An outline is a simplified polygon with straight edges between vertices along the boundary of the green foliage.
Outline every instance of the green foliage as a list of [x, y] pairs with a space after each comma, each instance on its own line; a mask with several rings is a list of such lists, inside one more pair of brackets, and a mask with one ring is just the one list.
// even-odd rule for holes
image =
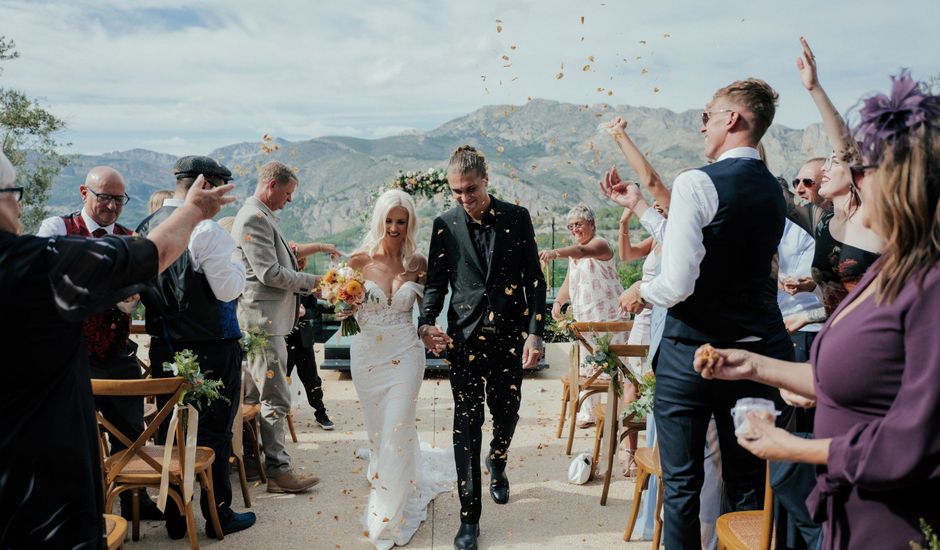
[[547, 343], [570, 342], [574, 340], [574, 335], [571, 326], [574, 321], [572, 314], [568, 311], [561, 319], [556, 320], [553, 318], [549, 319], [545, 329], [545, 336], [544, 341]]
[[622, 418], [628, 417], [632, 415], [638, 419], [646, 418], [653, 412], [653, 403], [656, 381], [655, 376], [652, 372], [648, 372], [639, 380], [638, 397], [634, 402], [628, 404], [625, 408], [622, 414]]
[[926, 546], [924, 546], [914, 541], [910, 541], [909, 544], [912, 550], [940, 550], [940, 539], [929, 524], [921, 517], [920, 522], [921, 529], [924, 535]]
[[621, 283], [624, 289], [627, 289], [637, 281], [642, 279], [643, 273], [642, 271], [643, 259], [638, 259], [633, 261], [618, 264], [617, 268]]
[[[2, 151], [17, 169], [19, 182], [25, 189], [22, 205], [23, 209], [21, 220], [28, 232], [34, 231], [45, 216], [45, 207], [54, 178], [68, 162], [68, 158], [57, 151], [62, 145], [54, 136], [65, 128], [65, 122], [43, 108], [38, 102], [19, 91], [0, 86], [0, 130], [2, 134]], [[20, 57], [13, 41], [0, 36], [0, 61], [8, 61]]]
[[595, 353], [586, 357], [584, 362], [588, 365], [592, 365], [596, 368], [601, 370], [610, 376], [616, 395], [618, 396], [622, 395], [622, 390], [620, 376], [621, 374], [628, 380], [635, 385], [640, 386], [629, 369], [626, 368], [617, 355], [609, 349], [611, 336], [608, 332], [593, 339]]
[[244, 331], [243, 338], [240, 342], [245, 356], [249, 359], [263, 353], [267, 346], [267, 342], [270, 335], [262, 329], [258, 328], [251, 328]]
[[163, 369], [167, 372], [172, 372], [174, 376], [179, 376], [185, 379], [189, 386], [181, 395], [179, 401], [179, 405], [192, 404], [200, 408], [207, 407], [219, 398], [231, 403], [226, 397], [221, 394], [221, 389], [225, 386], [221, 380], [206, 379], [204, 375], [211, 371], [202, 372], [195, 356], [191, 350], [186, 349], [176, 353], [174, 357], [174, 362], [163, 362]]

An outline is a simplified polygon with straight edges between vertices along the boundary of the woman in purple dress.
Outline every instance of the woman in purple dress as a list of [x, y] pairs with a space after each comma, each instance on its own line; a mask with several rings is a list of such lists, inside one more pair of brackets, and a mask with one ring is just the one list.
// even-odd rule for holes
[[868, 98], [860, 111], [863, 164], [850, 167], [865, 204], [873, 206], [865, 214], [864, 224], [887, 240], [882, 256], [841, 303], [815, 341], [809, 364], [786, 363], [738, 350], [698, 351], [694, 367], [705, 375], [729, 380], [751, 379], [817, 400], [814, 439], [802, 439], [752, 417], [752, 432], [737, 441], [760, 458], [817, 464], [817, 485], [807, 503], [816, 520], [823, 523], [825, 548], [908, 548], [908, 542], [923, 542], [921, 521], [940, 529], [940, 366], [940, 198], [940, 96], [930, 95], [905, 72], [894, 79], [891, 97], [879, 95]]

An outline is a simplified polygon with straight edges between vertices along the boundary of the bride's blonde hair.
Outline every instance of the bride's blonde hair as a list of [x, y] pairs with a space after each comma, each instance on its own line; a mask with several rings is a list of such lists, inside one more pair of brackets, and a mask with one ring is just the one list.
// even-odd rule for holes
[[416, 250], [417, 219], [415, 202], [411, 195], [398, 189], [391, 189], [381, 194], [376, 201], [367, 231], [356, 253], [364, 253], [372, 257], [379, 251], [386, 232], [385, 223], [390, 212], [393, 208], [400, 207], [406, 210], [408, 217], [408, 222], [402, 249], [402, 265], [407, 270], [412, 268], [412, 263]]

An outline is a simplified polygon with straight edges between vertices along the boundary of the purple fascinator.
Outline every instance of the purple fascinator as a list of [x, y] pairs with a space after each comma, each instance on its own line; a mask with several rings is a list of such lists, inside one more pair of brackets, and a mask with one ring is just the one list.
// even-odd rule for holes
[[940, 96], [928, 94], [924, 85], [912, 79], [909, 70], [903, 70], [900, 74], [892, 77], [892, 87], [890, 95], [876, 94], [865, 99], [859, 113], [860, 120], [855, 132], [865, 163], [874, 165], [880, 163], [886, 147], [892, 147], [897, 152], [910, 146], [911, 137], [927, 126], [940, 127]]

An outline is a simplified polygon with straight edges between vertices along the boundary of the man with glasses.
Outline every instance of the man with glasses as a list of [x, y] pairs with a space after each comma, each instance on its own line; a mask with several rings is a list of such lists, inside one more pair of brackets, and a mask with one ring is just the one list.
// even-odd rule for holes
[[767, 83], [753, 78], [732, 83], [716, 92], [702, 116], [705, 157], [713, 163], [681, 173], [674, 182], [662, 249], [661, 272], [652, 281], [635, 283], [619, 300], [624, 308], [637, 313], [648, 304], [668, 308], [662, 338], [652, 363], [657, 379], [654, 408], [664, 485], [664, 542], [667, 549], [700, 548], [699, 495], [703, 485], [703, 467], [707, 425], [713, 414], [717, 425], [725, 493], [724, 508], [729, 511], [754, 510], [763, 505], [764, 463], [737, 443], [730, 412], [739, 398], [758, 397], [773, 399], [783, 405], [775, 389], [752, 382], [705, 380], [691, 368], [695, 352], [704, 343], [720, 348], [741, 348], [781, 359], [792, 360], [793, 349], [776, 302], [776, 281], [771, 278], [773, 260], [784, 229], [786, 206], [777, 181], [760, 159], [757, 146], [774, 119], [778, 95]]
[[[215, 499], [212, 503], [204, 490], [200, 502], [208, 536], [216, 536], [210, 520], [209, 506], [216, 506], [223, 535], [250, 528], [257, 521], [253, 512], [236, 513], [231, 509], [232, 489], [229, 477], [232, 435], [231, 429], [241, 397], [241, 334], [236, 317], [237, 301], [245, 286], [245, 270], [241, 263], [232, 259], [235, 243], [227, 231], [213, 220], [203, 220], [193, 231], [186, 250], [172, 266], [149, 283], [140, 295], [145, 306], [146, 330], [151, 337], [150, 358], [154, 378], [173, 376], [160, 367], [166, 362], [173, 362], [177, 352], [187, 349], [194, 353], [206, 378], [223, 381], [222, 397], [209, 406], [200, 408], [197, 444], [213, 449], [215, 456], [211, 471]], [[190, 188], [203, 178], [211, 187], [220, 187], [232, 179], [231, 171], [214, 159], [202, 156], [187, 156], [179, 159], [172, 168], [177, 181], [174, 197], [165, 199], [163, 205], [140, 224], [137, 230], [143, 237], [160, 228], [182, 204]], [[174, 502], [168, 499], [166, 509], [166, 528], [170, 538], [179, 539], [186, 535], [187, 527]], [[161, 428], [161, 438], [165, 437], [166, 425]]]
[[[134, 232], [117, 222], [128, 199], [125, 182], [119, 171], [107, 166], [97, 166], [88, 171], [84, 184], [79, 187], [83, 205], [80, 211], [44, 219], [37, 233], [38, 237], [77, 236], [98, 238], [108, 235], [130, 236]], [[136, 344], [129, 339], [131, 322], [130, 314], [139, 302], [135, 296], [130, 300], [114, 305], [86, 319], [83, 325], [92, 379], [140, 379], [142, 372], [136, 358]], [[123, 433], [134, 440], [144, 431], [143, 399], [133, 397], [96, 397], [95, 402], [98, 410]], [[164, 517], [145, 491], [140, 491], [140, 519], [159, 520]], [[130, 491], [120, 494], [122, 516], [131, 519], [133, 495]], [[127, 448], [121, 441], [109, 434], [111, 453]]]

